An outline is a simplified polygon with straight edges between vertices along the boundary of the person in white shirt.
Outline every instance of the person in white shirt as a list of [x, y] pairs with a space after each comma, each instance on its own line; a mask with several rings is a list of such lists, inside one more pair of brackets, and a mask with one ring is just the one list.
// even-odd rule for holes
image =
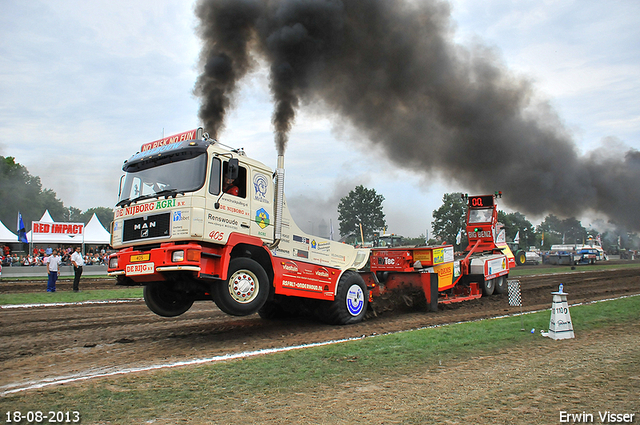
[[60, 257], [57, 253], [57, 249], [54, 249], [46, 264], [47, 265], [48, 277], [47, 292], [56, 292], [56, 282], [58, 277], [59, 265], [61, 261]]
[[81, 253], [81, 248], [79, 245], [75, 250], [75, 251], [71, 256], [71, 261], [74, 267], [74, 273], [73, 292], [79, 292], [79, 284], [80, 278], [82, 274], [84, 264], [84, 259]]

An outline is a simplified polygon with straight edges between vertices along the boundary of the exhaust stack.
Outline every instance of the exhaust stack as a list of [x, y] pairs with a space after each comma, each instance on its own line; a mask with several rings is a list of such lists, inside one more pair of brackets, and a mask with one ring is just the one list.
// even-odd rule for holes
[[274, 242], [271, 246], [271, 250], [277, 247], [281, 239], [282, 223], [282, 217], [284, 205], [284, 155], [280, 154], [277, 159], [276, 178], [276, 187], [275, 210], [275, 221]]

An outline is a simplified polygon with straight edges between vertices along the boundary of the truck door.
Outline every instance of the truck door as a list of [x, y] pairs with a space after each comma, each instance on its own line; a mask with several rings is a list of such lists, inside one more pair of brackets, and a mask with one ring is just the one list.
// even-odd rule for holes
[[[229, 174], [229, 159], [225, 158], [216, 157], [212, 158], [208, 192], [205, 234], [214, 242], [225, 243], [228, 239], [230, 233], [236, 232], [249, 234], [251, 229], [250, 218], [250, 202], [247, 196], [248, 178], [247, 180], [248, 171], [246, 166], [238, 163], [237, 176]], [[236, 165], [232, 162], [232, 168]]]

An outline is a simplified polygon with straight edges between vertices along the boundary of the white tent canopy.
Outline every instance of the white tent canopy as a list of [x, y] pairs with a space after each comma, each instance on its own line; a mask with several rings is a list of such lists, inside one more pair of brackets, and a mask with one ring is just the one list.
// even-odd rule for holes
[[[48, 234], [38, 234], [35, 240], [33, 240], [33, 232], [30, 230], [27, 234], [27, 238], [30, 243], [37, 246], [39, 245], [56, 244], [74, 244], [79, 243], [74, 241], [74, 235]], [[46, 209], [39, 222], [50, 223], [55, 223], [51, 216], [48, 210]]]
[[[27, 232], [27, 239], [34, 245], [40, 246], [50, 244], [61, 244], [78, 245], [82, 244], [101, 245], [106, 245], [110, 244], [110, 234], [101, 223], [95, 213], [84, 228], [84, 241], [82, 235], [47, 234], [37, 234], [35, 240], [32, 239], [32, 231]], [[54, 221], [47, 209], [39, 221], [47, 223], [53, 223]], [[18, 237], [14, 235], [16, 242]]]
[[12, 232], [0, 221], [0, 243], [18, 243], [18, 236]]
[[45, 210], [44, 214], [43, 212], [43, 215], [39, 221], [42, 222], [49, 223], [53, 223], [54, 221], [51, 216], [48, 210]]
[[32, 245], [41, 246], [49, 244], [82, 244], [82, 236], [71, 235], [55, 234], [37, 234], [34, 241], [31, 231], [27, 233], [27, 238]]
[[[90, 220], [87, 224], [84, 229], [84, 243], [94, 245], [105, 245], [110, 244], [110, 234], [104, 227], [101, 223], [96, 214], [94, 213]], [[81, 235], [75, 237], [82, 239]]]

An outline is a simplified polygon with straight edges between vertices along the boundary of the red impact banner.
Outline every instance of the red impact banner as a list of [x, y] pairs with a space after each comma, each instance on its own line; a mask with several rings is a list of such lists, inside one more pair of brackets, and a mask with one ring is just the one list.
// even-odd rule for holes
[[170, 136], [151, 142], [141, 145], [141, 152], [142, 152], [161, 146], [171, 144], [188, 140], [192, 140], [196, 138], [196, 133], [197, 129], [193, 129], [185, 132]]
[[32, 230], [34, 234], [57, 234], [78, 235], [82, 235], [84, 230], [84, 223], [63, 223], [41, 222], [32, 222]]

